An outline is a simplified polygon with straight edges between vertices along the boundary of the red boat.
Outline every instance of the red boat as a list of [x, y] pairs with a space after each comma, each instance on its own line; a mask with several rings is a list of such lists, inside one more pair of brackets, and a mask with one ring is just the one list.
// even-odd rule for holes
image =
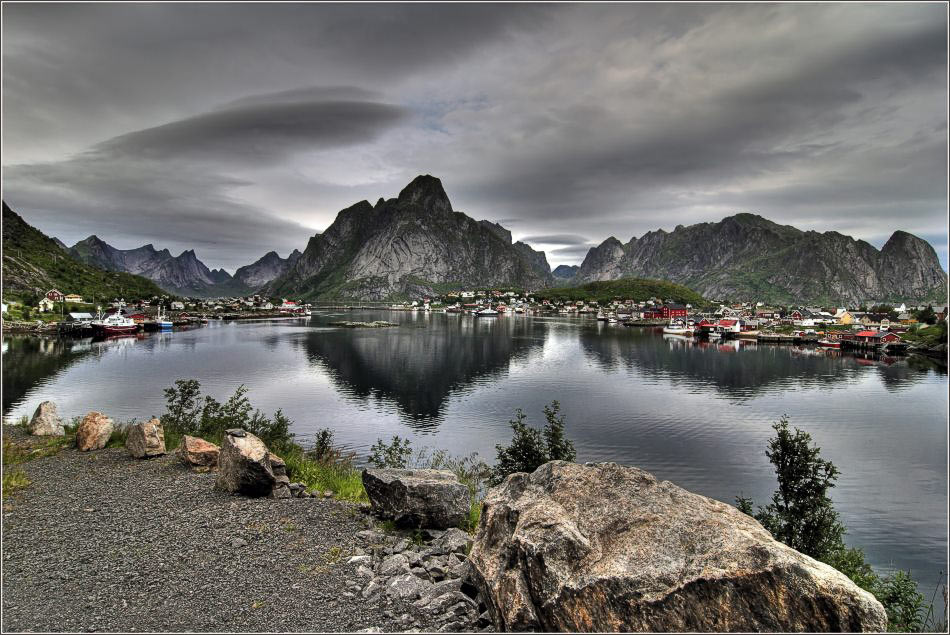
[[92, 326], [95, 333], [106, 336], [128, 334], [132, 334], [136, 333], [139, 327], [133, 320], [117, 313], [100, 320], [93, 321]]
[[836, 340], [832, 340], [822, 339], [817, 342], [818, 347], [829, 348], [840, 349], [841, 345], [840, 341]]

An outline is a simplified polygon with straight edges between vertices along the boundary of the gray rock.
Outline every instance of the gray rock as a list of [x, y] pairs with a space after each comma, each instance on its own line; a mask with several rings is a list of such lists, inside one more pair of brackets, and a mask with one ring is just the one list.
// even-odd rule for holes
[[402, 554], [396, 554], [388, 557], [381, 562], [377, 570], [380, 576], [390, 577], [409, 572], [409, 566], [408, 559]]
[[473, 543], [473, 539], [471, 535], [461, 529], [455, 528], [450, 528], [438, 539], [433, 543], [433, 547], [441, 550], [441, 553], [450, 554], [458, 554], [465, 556]]
[[277, 482], [274, 486], [270, 493], [270, 497], [277, 499], [288, 499], [293, 498], [293, 494], [287, 484], [281, 482]]
[[431, 583], [421, 579], [410, 573], [405, 573], [390, 579], [386, 584], [385, 590], [388, 596], [405, 600], [413, 600], [418, 598], [425, 590], [431, 586]]
[[540, 466], [533, 474], [515, 473], [487, 493], [477, 539], [470, 555], [474, 580], [498, 630], [591, 631], [884, 631], [887, 619], [882, 604], [839, 572], [778, 542], [755, 520], [727, 504], [688, 492], [638, 469], [607, 463], [589, 466], [557, 461]]
[[53, 401], [43, 401], [37, 408], [29, 424], [29, 428], [30, 434], [38, 436], [65, 436], [63, 420], [59, 417], [57, 407]]
[[364, 565], [360, 565], [357, 569], [357, 575], [362, 578], [373, 578], [375, 574], [371, 571], [373, 570]]
[[163, 426], [158, 418], [152, 418], [148, 422], [130, 424], [126, 441], [126, 448], [130, 455], [136, 458], [147, 458], [166, 454]]
[[354, 555], [347, 560], [347, 563], [350, 564], [367, 565], [371, 563], [371, 557], [368, 555]]
[[272, 469], [267, 448], [261, 440], [254, 435], [241, 430], [242, 434], [233, 434], [234, 430], [227, 430], [218, 458], [218, 476], [215, 487], [223, 491], [257, 497], [270, 495], [277, 481]]
[[275, 479], [277, 483], [282, 483], [289, 486], [290, 483], [286, 468], [286, 464], [283, 459], [269, 451], [268, 456]]
[[432, 527], [442, 529], [459, 525], [469, 514], [470, 498], [468, 488], [459, 482], [456, 476], [449, 471], [433, 470], [369, 469], [362, 472], [363, 485], [369, 497], [374, 513], [382, 517], [392, 519], [397, 525], [411, 527]]
[[455, 591], [460, 591], [461, 587], [461, 580], [447, 580], [436, 582], [420, 594], [420, 598], [413, 604], [418, 607], [423, 607], [427, 605], [434, 599], [442, 595]]

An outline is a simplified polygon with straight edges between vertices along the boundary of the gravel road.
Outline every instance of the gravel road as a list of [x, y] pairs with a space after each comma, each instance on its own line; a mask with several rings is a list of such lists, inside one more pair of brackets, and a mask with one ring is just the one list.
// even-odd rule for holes
[[[407, 628], [396, 621], [404, 608], [383, 597], [366, 599], [346, 591], [356, 577], [356, 565], [346, 564], [347, 556], [360, 552], [354, 534], [375, 524], [357, 505], [322, 499], [249, 499], [214, 491], [214, 474], [195, 474], [169, 456], [146, 460], [131, 459], [123, 448], [84, 453], [69, 448], [54, 456], [22, 464], [33, 484], [3, 502], [2, 531], [2, 631], [353, 631], [370, 628], [393, 632]], [[4, 436], [23, 434], [4, 425]]]

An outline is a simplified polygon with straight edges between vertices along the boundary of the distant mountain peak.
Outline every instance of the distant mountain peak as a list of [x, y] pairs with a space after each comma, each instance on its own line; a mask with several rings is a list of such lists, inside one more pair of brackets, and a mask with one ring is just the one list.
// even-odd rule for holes
[[412, 180], [399, 194], [398, 201], [407, 204], [413, 204], [436, 211], [452, 211], [451, 204], [439, 178], [429, 175], [421, 175]]
[[687, 285], [709, 298], [787, 303], [796, 302], [860, 304], [871, 301], [945, 300], [947, 278], [931, 245], [922, 239], [902, 231], [895, 232], [880, 251], [866, 242], [835, 232], [802, 231], [792, 226], [778, 224], [757, 214], [738, 213], [713, 222], [676, 227], [672, 232], [652, 231], [624, 245], [612, 237], [589, 251], [574, 280], [579, 283], [608, 280], [629, 276], [668, 280]]

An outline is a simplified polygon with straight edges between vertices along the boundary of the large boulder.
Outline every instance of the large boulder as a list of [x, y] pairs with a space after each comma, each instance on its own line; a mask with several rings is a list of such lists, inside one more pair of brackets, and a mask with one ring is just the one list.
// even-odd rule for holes
[[557, 461], [545, 464], [531, 474], [515, 473], [487, 494], [470, 560], [471, 576], [489, 610], [497, 631], [537, 630], [542, 631], [884, 631], [887, 622], [882, 604], [839, 572], [776, 541], [757, 521], [727, 504], [692, 493], [638, 469], [610, 463], [582, 465]]
[[63, 420], [59, 417], [55, 403], [51, 401], [43, 401], [37, 408], [29, 424], [29, 428], [30, 434], [40, 436], [65, 436]]
[[399, 526], [443, 529], [457, 526], [467, 518], [470, 508], [470, 492], [452, 472], [428, 469], [365, 469], [362, 474], [362, 481], [374, 513], [384, 518], [392, 519]]
[[113, 420], [100, 412], [94, 411], [87, 414], [80, 423], [76, 432], [76, 444], [79, 451], [90, 451], [104, 448], [108, 442], [114, 429], [114, 425]]
[[216, 445], [201, 438], [186, 435], [182, 437], [177, 453], [179, 459], [185, 464], [194, 468], [198, 468], [215, 469], [217, 466], [220, 448]]
[[153, 418], [148, 421], [130, 425], [126, 441], [126, 447], [130, 455], [136, 458], [147, 458], [166, 454], [163, 428], [159, 419]]
[[265, 444], [256, 436], [242, 429], [235, 428], [227, 430], [218, 457], [218, 476], [216, 482], [216, 488], [233, 493], [238, 493], [254, 497], [266, 496], [271, 494], [277, 481], [271, 465], [270, 454]]

